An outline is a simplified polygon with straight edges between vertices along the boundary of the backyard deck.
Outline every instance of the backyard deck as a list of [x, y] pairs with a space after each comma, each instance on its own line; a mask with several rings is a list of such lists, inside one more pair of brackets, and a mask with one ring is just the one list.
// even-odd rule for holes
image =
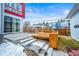
[[[15, 55], [13, 56], [27, 56], [26, 53], [23, 52], [23, 50], [25, 47], [26, 49], [29, 44], [30, 44], [34, 46], [38, 46], [39, 48], [35, 50], [33, 47], [30, 48], [34, 49], [37, 54], [39, 54], [39, 56], [64, 56], [68, 56], [68, 53], [62, 51], [54, 50], [53, 48], [49, 47], [48, 41], [39, 40], [32, 37], [33, 34], [29, 33], [18, 33], [16, 34], [17, 33], [13, 34], [5, 35], [5, 42], [0, 45], [0, 52], [1, 50], [0, 55], [7, 56], [7, 55], [11, 56]], [[45, 53], [43, 52], [39, 53], [41, 49], [46, 50], [44, 51], [48, 53], [45, 55]]]

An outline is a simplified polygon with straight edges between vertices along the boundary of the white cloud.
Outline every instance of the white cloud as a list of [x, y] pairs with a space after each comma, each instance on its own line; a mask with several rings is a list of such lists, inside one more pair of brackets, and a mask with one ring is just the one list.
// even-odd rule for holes
[[[62, 15], [56, 14], [58, 13], [51, 12], [51, 14], [45, 15], [40, 13], [40, 10], [37, 8], [30, 9], [32, 8], [29, 9], [27, 10], [31, 12], [26, 13], [26, 20], [30, 21], [32, 23], [36, 23], [46, 21], [46, 20], [51, 22], [52, 21], [56, 21], [63, 18], [68, 14], [70, 10], [66, 10], [68, 9], [64, 10], [64, 14]], [[52, 6], [50, 6], [50, 8], [55, 8]], [[35, 11], [35, 12], [34, 13], [34, 11]]]
[[31, 13], [33, 12], [33, 9], [31, 8], [29, 8], [25, 10], [28, 12]]
[[64, 18], [64, 15], [60, 15], [53, 13], [52, 13], [49, 15], [45, 15], [38, 13], [29, 13], [26, 15], [26, 19], [33, 23], [37, 23], [45, 21], [56, 21], [60, 19]]
[[71, 11], [67, 9], [66, 9], [64, 12], [65, 16], [66, 15]]

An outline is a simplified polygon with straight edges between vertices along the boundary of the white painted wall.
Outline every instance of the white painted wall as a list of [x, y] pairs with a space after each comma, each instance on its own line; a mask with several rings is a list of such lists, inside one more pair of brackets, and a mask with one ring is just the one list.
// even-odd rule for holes
[[4, 33], [4, 7], [2, 6], [4, 6], [1, 2], [0, 5], [0, 33]]
[[78, 41], [79, 41], [79, 28], [74, 28], [74, 24], [75, 25], [79, 24], [79, 12], [78, 12], [71, 18], [70, 23], [71, 36]]
[[20, 32], [23, 32], [24, 20], [25, 19], [21, 19], [20, 22]]

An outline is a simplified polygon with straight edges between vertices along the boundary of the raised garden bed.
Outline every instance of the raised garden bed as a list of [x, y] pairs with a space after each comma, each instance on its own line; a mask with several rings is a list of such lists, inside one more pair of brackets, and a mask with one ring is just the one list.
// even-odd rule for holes
[[72, 38], [68, 36], [63, 37], [65, 36], [59, 36], [58, 39], [58, 50], [60, 50], [66, 52], [67, 52], [67, 47], [75, 49], [79, 49], [79, 43]]

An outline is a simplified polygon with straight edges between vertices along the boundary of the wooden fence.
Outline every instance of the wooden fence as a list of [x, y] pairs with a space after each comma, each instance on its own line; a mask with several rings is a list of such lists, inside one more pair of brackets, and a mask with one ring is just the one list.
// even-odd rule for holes
[[54, 30], [58, 31], [59, 35], [64, 35], [69, 36], [70, 34], [70, 29], [56, 29]]
[[[50, 29], [35, 29], [27, 28], [23, 31], [26, 32], [34, 32], [32, 33], [41, 32], [50, 32], [54, 31]], [[59, 35], [64, 35], [69, 36], [70, 34], [70, 29], [54, 29], [56, 32], [57, 30]]]

